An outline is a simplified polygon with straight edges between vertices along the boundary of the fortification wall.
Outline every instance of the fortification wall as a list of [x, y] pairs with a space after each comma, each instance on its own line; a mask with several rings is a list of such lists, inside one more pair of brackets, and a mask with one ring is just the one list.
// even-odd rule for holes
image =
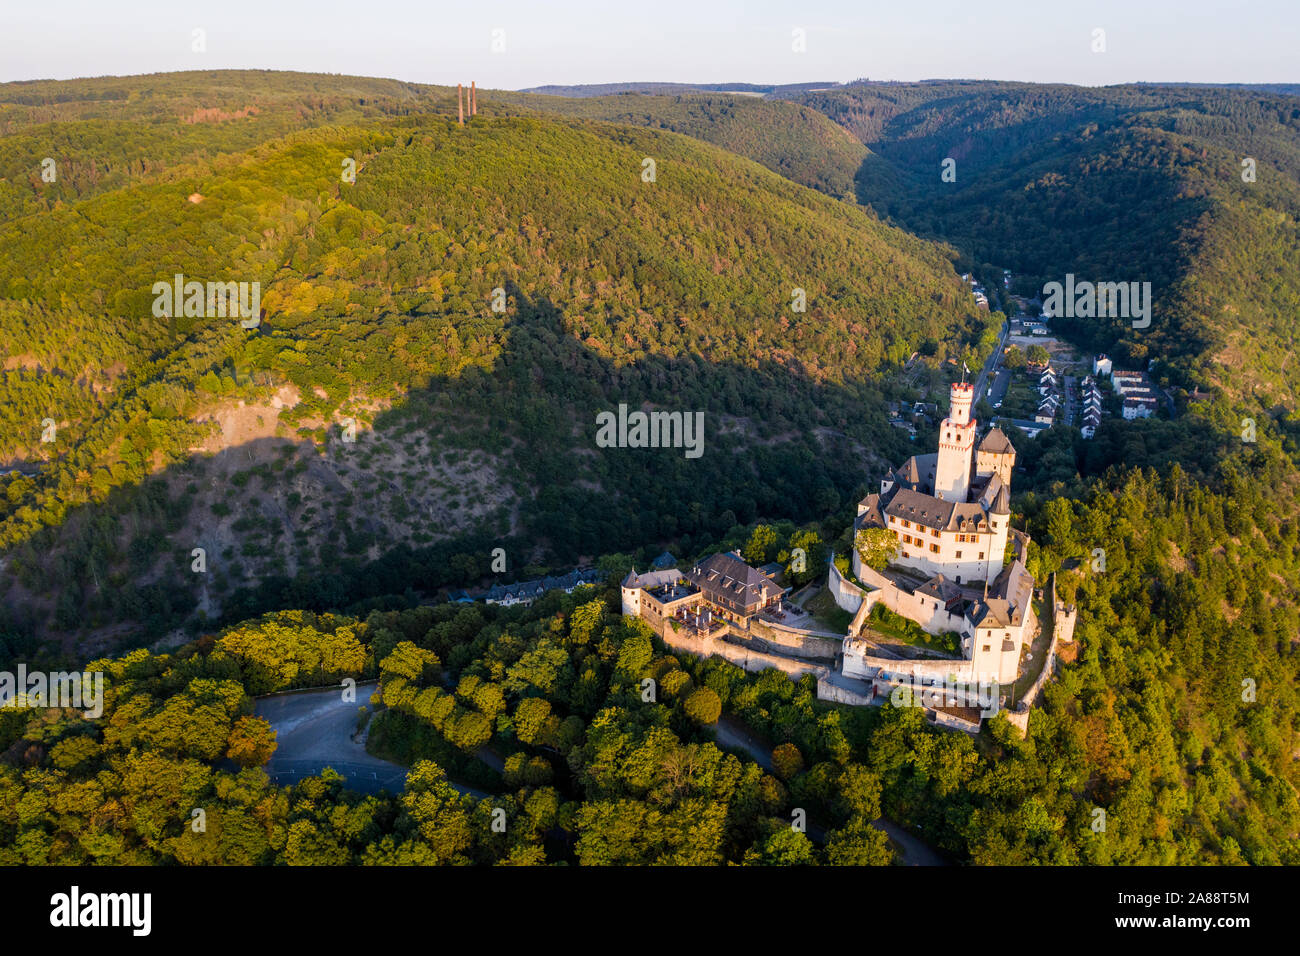
[[775, 653], [801, 657], [834, 658], [841, 650], [843, 636], [825, 632], [816, 632], [796, 629], [781, 625], [754, 620], [750, 624], [749, 637], [767, 646]]
[[870, 683], [849, 679], [839, 675], [830, 674], [818, 677], [818, 699], [856, 706], [864, 706], [880, 702], [874, 698], [874, 692]]
[[1056, 576], [1052, 574], [1047, 590], [1053, 602], [1053, 624], [1052, 635], [1041, 671], [1017, 705], [1015, 711], [1007, 713], [1008, 719], [1019, 729], [1022, 736], [1027, 735], [1029, 714], [1046, 684], [1054, 674], [1057, 664], [1057, 653], [1060, 641], [1073, 641], [1073, 633], [1077, 619], [1077, 608], [1068, 608], [1056, 598]]
[[[673, 631], [671, 627], [666, 627], [659, 633], [667, 645], [673, 648], [702, 657], [718, 656], [739, 666], [747, 672], [757, 672], [770, 668], [778, 669], [796, 680], [804, 674], [821, 674], [826, 672], [824, 665], [751, 649], [740, 645], [730, 643], [718, 637], [689, 637]], [[750, 636], [737, 631], [744, 637]]]
[[[898, 586], [889, 578], [863, 562], [855, 551], [852, 561], [854, 572], [858, 579], [874, 590], [865, 592], [845, 580], [844, 586], [865, 594], [868, 605], [868, 613], [872, 604], [879, 602], [890, 610], [918, 623], [929, 633], [939, 634], [949, 631], [965, 634], [967, 627], [964, 617], [949, 614], [938, 600], [908, 591]], [[845, 610], [858, 610], [856, 606]], [[838, 577], [838, 568], [833, 571]]]
[[859, 642], [846, 642], [842, 671], [847, 676], [862, 679], [873, 679], [882, 672], [892, 675], [932, 681], [949, 679], [968, 681], [973, 679], [972, 661], [959, 659], [941, 660], [907, 660], [869, 656]]
[[861, 588], [845, 579], [832, 560], [829, 566], [828, 588], [838, 607], [850, 613], [857, 613], [863, 602], [869, 600], [874, 603], [874, 598]]

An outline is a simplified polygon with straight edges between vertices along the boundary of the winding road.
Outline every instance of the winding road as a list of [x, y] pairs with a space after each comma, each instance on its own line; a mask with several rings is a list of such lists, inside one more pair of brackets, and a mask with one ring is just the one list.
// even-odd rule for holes
[[[937, 851], [916, 837], [894, 821], [882, 817], [872, 821], [872, 825], [886, 833], [894, 845], [902, 864], [910, 866], [946, 866], [950, 863]], [[767, 771], [772, 772], [771, 750], [754, 733], [734, 719], [723, 716], [715, 726], [715, 739], [720, 746], [743, 751], [749, 755]], [[825, 841], [825, 829], [809, 821], [808, 826], [808, 836], [818, 843]]]
[[[357, 684], [355, 700], [344, 700], [341, 687], [332, 687], [259, 698], [255, 703], [255, 714], [267, 720], [276, 732], [276, 750], [264, 770], [279, 785], [291, 785], [299, 778], [317, 775], [329, 766], [346, 778], [348, 788], [366, 793], [377, 793], [382, 790], [398, 794], [404, 787], [408, 768], [379, 758], [365, 751], [365, 734], [354, 736], [359, 708], [367, 703], [377, 682]], [[485, 792], [449, 781], [453, 789], [482, 798], [489, 796]]]
[[[377, 682], [357, 684], [355, 700], [345, 700], [340, 686], [257, 698], [254, 713], [268, 721], [277, 735], [277, 749], [264, 769], [278, 785], [291, 785], [298, 779], [319, 774], [329, 766], [346, 778], [348, 788], [364, 793], [399, 792], [404, 788], [407, 768], [367, 753], [364, 734], [354, 736], [359, 708], [367, 703]], [[748, 754], [766, 770], [772, 771], [771, 750], [753, 732], [732, 718], [724, 717], [714, 726], [718, 745]], [[890, 836], [904, 865], [948, 865], [948, 860], [890, 819], [880, 818], [872, 824]], [[489, 797], [489, 793], [449, 781], [453, 788], [481, 799]], [[500, 768], [501, 758], [486, 748], [477, 755], [490, 765]], [[809, 836], [820, 843], [825, 840], [825, 830], [810, 821], [808, 826]]]

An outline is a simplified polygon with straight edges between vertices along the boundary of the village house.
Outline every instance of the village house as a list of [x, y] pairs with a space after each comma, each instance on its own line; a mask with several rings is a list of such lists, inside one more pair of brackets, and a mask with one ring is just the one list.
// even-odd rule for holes
[[999, 426], [1004, 425], [1010, 428], [1014, 428], [1019, 430], [1025, 434], [1026, 438], [1031, 439], [1036, 438], [1042, 431], [1046, 430], [1049, 426], [1035, 420], [1019, 419], [997, 419]]
[[569, 595], [579, 586], [598, 583], [604, 579], [604, 573], [596, 569], [588, 568], [576, 570], [560, 576], [548, 576], [535, 580], [506, 585], [495, 585], [482, 595], [486, 603], [504, 606], [529, 605], [551, 590], [562, 590]]
[[1151, 417], [1156, 413], [1158, 402], [1156, 398], [1147, 396], [1139, 397], [1125, 397], [1122, 404], [1122, 417], [1127, 420], [1133, 420]]
[[1101, 420], [1103, 405], [1101, 393], [1094, 376], [1090, 375], [1083, 379], [1080, 396], [1082, 420], [1081, 425], [1081, 434], [1086, 439], [1092, 439]]

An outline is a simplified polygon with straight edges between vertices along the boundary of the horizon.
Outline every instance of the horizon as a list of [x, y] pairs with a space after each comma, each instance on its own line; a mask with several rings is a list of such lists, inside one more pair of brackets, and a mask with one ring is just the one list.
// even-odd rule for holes
[[[726, 0], [706, 7], [668, 0], [651, 9], [606, 10], [591, 0], [575, 0], [560, 10], [538, 10], [518, 0], [497, 0], [475, 9], [428, 9], [405, 0], [373, 0], [361, 15], [348, 3], [305, 4], [298, 0], [271, 9], [243, 0], [216, 7], [178, 8], [158, 0], [139, 0], [128, 12], [109, 11], [83, 0], [60, 6], [12, 6], [0, 13], [0, 28], [13, 46], [0, 68], [0, 82], [38, 82], [222, 69], [249, 69], [391, 78], [443, 87], [471, 75], [492, 89], [687, 81], [610, 80], [609, 76], [685, 74], [697, 77], [686, 85], [752, 82], [782, 86], [800, 82], [798, 76], [885, 77], [872, 82], [915, 83], [942, 76], [1091, 87], [1135, 84], [1261, 85], [1296, 82], [1294, 50], [1300, 41], [1300, 11], [1285, 1], [1157, 0], [1139, 6], [1114, 0], [1093, 3], [1085, 13], [1006, 0], [976, 12], [955, 0], [941, 0], [922, 23], [901, 8], [862, 11], [844, 0], [822, 0], [790, 10], [767, 0]], [[735, 80], [744, 75], [763, 75], [760, 81]]]
[[[641, 87], [655, 86], [696, 88], [700, 92], [749, 92], [742, 87], [767, 87], [778, 88], [809, 87], [813, 90], [821, 89], [810, 84], [826, 82], [826, 90], [861, 85], [914, 85], [958, 83], [1017, 84], [1036, 86], [1069, 86], [1084, 89], [1102, 89], [1129, 86], [1167, 87], [1171, 86], [1260, 88], [1274, 86], [1300, 86], [1300, 78], [1250, 81], [1208, 81], [1179, 79], [1118, 81], [1104, 84], [1090, 84], [1056, 80], [1029, 80], [994, 77], [951, 76], [947, 77], [926, 77], [914, 80], [860, 77], [849, 80], [793, 80], [778, 82], [755, 79], [725, 81], [644, 79], [640, 80], [596, 80], [578, 83], [547, 82], [517, 87], [503, 87], [478, 84], [479, 90], [524, 93], [552, 88]], [[414, 80], [391, 74], [365, 74], [320, 70], [292, 69], [269, 67], [223, 67], [212, 69], [198, 68], [115, 74], [90, 74], [62, 77], [43, 76], [20, 79], [0, 80], [0, 86], [29, 84], [86, 82], [100, 80], [118, 80], [190, 74], [238, 73], [270, 73], [325, 76], [366, 80], [380, 80], [434, 87], [452, 88], [456, 83]]]

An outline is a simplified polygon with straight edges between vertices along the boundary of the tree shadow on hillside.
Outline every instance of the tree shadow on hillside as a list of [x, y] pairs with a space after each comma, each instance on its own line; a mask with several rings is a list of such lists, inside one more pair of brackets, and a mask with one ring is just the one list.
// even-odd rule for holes
[[[103, 502], [72, 509], [61, 527], [43, 529], [17, 551], [26, 567], [9, 604], [11, 629], [61, 639], [68, 652], [93, 633], [96, 649], [146, 644], [175, 627], [203, 630], [285, 606], [324, 611], [369, 602], [407, 604], [429, 599], [439, 588], [471, 585], [489, 575], [492, 549], [504, 546], [515, 570], [534, 560], [563, 568], [602, 554], [674, 543], [688, 550], [760, 517], [823, 520], [853, 500], [884, 463], [903, 457], [912, 446], [884, 421], [882, 393], [866, 379], [838, 384], [817, 383], [796, 364], [764, 359], [748, 364], [710, 361], [699, 354], [638, 354], [633, 362], [617, 363], [595, 340], [579, 341], [554, 303], [510, 289], [511, 310], [501, 333], [501, 351], [488, 369], [472, 367], [455, 377], [436, 377], [375, 419], [376, 434], [400, 436], [408, 428], [432, 433], [455, 456], [486, 448], [500, 455], [520, 501], [514, 534], [479, 528], [419, 547], [374, 540], [383, 527], [366, 501], [342, 502], [328, 522], [307, 534], [273, 490], [294, 479], [297, 461], [327, 484], [332, 466], [308, 439], [262, 438], [166, 469], [132, 488], [114, 488]], [[687, 458], [683, 448], [597, 447], [595, 414], [620, 406], [704, 414], [704, 446], [699, 458]], [[239, 492], [220, 496], [233, 541], [206, 528], [207, 514], [195, 512], [190, 486], [237, 487]], [[269, 543], [292, 542], [293, 562], [278, 559]], [[235, 564], [253, 569], [251, 582], [233, 585]], [[205, 548], [207, 572], [193, 571], [193, 548]], [[377, 561], [364, 557], [372, 544], [382, 553]], [[372, 438], [362, 429], [356, 448]]]

